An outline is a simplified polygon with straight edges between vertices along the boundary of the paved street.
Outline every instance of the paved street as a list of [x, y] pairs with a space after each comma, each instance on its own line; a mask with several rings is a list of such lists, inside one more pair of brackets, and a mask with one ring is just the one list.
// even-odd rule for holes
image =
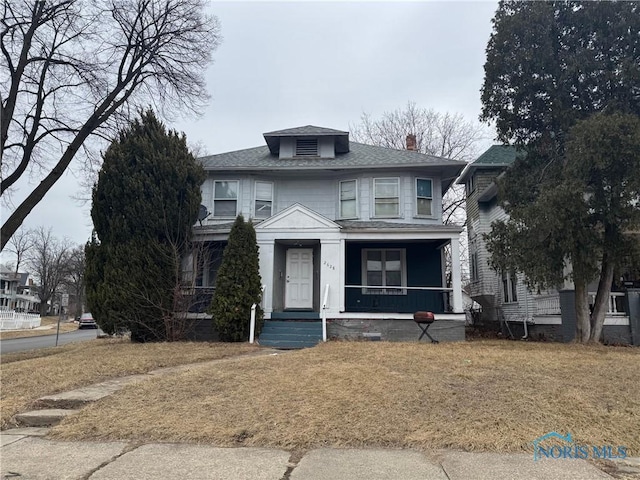
[[[10, 353], [30, 350], [55, 346], [56, 342], [56, 334], [51, 335], [46, 335], [20, 338], [0, 340], [0, 353]], [[100, 329], [83, 329], [59, 335], [58, 345], [63, 345], [68, 343], [95, 339], [101, 331]]]

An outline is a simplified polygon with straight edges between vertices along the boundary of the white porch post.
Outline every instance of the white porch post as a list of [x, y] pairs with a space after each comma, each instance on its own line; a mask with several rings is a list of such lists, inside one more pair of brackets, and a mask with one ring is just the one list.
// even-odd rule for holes
[[264, 313], [269, 315], [268, 318], [273, 310], [273, 286], [274, 268], [273, 261], [274, 263], [275, 240], [270, 239], [265, 241], [258, 240], [259, 252], [259, 266], [262, 285], [266, 285], [266, 289], [263, 293], [263, 309]]
[[452, 294], [452, 308], [454, 313], [463, 313], [462, 296], [461, 273], [460, 257], [459, 238], [455, 237], [450, 239], [451, 245], [451, 262], [452, 284], [453, 291]]
[[338, 305], [338, 312], [345, 312], [345, 288], [346, 266], [346, 242], [344, 238], [340, 238], [340, 252], [339, 256], [340, 274], [338, 286], [338, 296], [339, 300]]

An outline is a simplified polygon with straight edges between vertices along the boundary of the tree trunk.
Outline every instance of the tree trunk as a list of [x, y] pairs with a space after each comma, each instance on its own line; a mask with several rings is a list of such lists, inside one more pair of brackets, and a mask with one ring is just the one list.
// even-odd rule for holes
[[589, 340], [598, 344], [601, 341], [602, 331], [606, 313], [607, 312], [614, 272], [614, 266], [609, 257], [608, 253], [605, 251], [603, 255], [601, 273], [593, 311], [591, 317], [591, 334]]
[[589, 341], [591, 333], [591, 327], [588, 302], [587, 282], [582, 279], [574, 279], [575, 291], [575, 303], [576, 325], [576, 342], [585, 343]]

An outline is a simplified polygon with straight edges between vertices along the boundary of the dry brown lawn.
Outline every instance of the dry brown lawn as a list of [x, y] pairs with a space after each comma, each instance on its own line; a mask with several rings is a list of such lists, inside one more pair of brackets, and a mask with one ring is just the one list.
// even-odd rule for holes
[[[41, 326], [48, 326], [51, 328], [44, 330], [33, 330], [35, 329], [27, 330], [5, 331], [0, 331], [0, 339], [20, 338], [27, 337], [45, 335], [55, 335], [57, 331], [57, 327], [58, 317], [41, 317]], [[71, 322], [60, 322], [60, 333], [64, 333], [78, 329], [78, 324]]]
[[6, 429], [12, 416], [17, 412], [26, 410], [37, 399], [44, 396], [99, 382], [116, 377], [139, 373], [144, 373], [157, 368], [206, 361], [256, 351], [257, 347], [246, 344], [197, 343], [186, 342], [176, 343], [134, 344], [125, 339], [98, 339], [90, 341], [70, 344], [64, 346], [12, 354], [3, 354], [0, 359], [1, 390], [0, 394], [1, 416], [1, 427]]
[[474, 451], [514, 452], [532, 449], [530, 441], [549, 431], [571, 432], [578, 443], [628, 446], [631, 455], [640, 455], [640, 383], [637, 379], [640, 352], [638, 348], [607, 347], [500, 341], [480, 341], [461, 343], [421, 344], [374, 342], [333, 342], [311, 349], [269, 356], [240, 358], [133, 385], [85, 409], [53, 430], [54, 437], [70, 439], [115, 439], [204, 442], [227, 446], [265, 446], [299, 450], [317, 447], [375, 447], [452, 448]]

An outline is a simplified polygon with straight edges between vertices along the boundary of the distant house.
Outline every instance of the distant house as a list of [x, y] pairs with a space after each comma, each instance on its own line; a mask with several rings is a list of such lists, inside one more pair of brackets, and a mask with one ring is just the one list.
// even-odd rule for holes
[[13, 310], [19, 312], [38, 312], [40, 301], [38, 296], [36, 287], [34, 287], [32, 282], [28, 280], [29, 273], [19, 273], [0, 265], [0, 310]]
[[[255, 226], [260, 258], [260, 274], [264, 285], [263, 306], [267, 321], [265, 332], [277, 321], [318, 321], [322, 315], [328, 317], [328, 337], [357, 337], [372, 333], [389, 340], [417, 340], [420, 331], [412, 320], [414, 311], [434, 311], [437, 321], [432, 330], [442, 340], [463, 340], [464, 330], [459, 250], [461, 227], [442, 223], [442, 197], [466, 164], [462, 162], [415, 152], [415, 137], [409, 136], [407, 150], [397, 150], [351, 142], [349, 132], [312, 126], [306, 126], [265, 133], [262, 146], [200, 158], [208, 176], [202, 187], [202, 201], [210, 215], [194, 228], [196, 240], [203, 248], [194, 261], [198, 267], [197, 288], [201, 290], [202, 312], [214, 290], [222, 253], [233, 221], [238, 214], [251, 219]], [[453, 254], [450, 285], [446, 284], [444, 246], [450, 246]], [[267, 335], [259, 340], [268, 343]]]
[[[523, 276], [514, 272], [497, 272], [489, 266], [489, 256], [483, 236], [491, 231], [491, 223], [497, 220], [507, 220], [508, 216], [498, 204], [497, 178], [518, 158], [525, 153], [512, 146], [494, 145], [466, 167], [456, 182], [465, 186], [471, 281], [466, 288], [471, 298], [482, 306], [482, 321], [487, 322], [506, 322], [514, 336], [533, 336], [565, 341], [573, 339], [575, 332], [575, 320], [571, 321], [573, 315], [572, 308], [561, 309], [561, 298], [563, 294], [570, 303], [573, 290], [571, 282], [551, 290], [534, 292], [526, 287]], [[606, 342], [631, 343], [637, 325], [629, 320], [626, 293], [625, 289], [615, 288], [610, 294], [609, 306], [605, 321], [604, 338]], [[594, 301], [598, 283], [594, 282], [590, 287], [590, 302]], [[640, 286], [630, 281], [629, 286]]]

